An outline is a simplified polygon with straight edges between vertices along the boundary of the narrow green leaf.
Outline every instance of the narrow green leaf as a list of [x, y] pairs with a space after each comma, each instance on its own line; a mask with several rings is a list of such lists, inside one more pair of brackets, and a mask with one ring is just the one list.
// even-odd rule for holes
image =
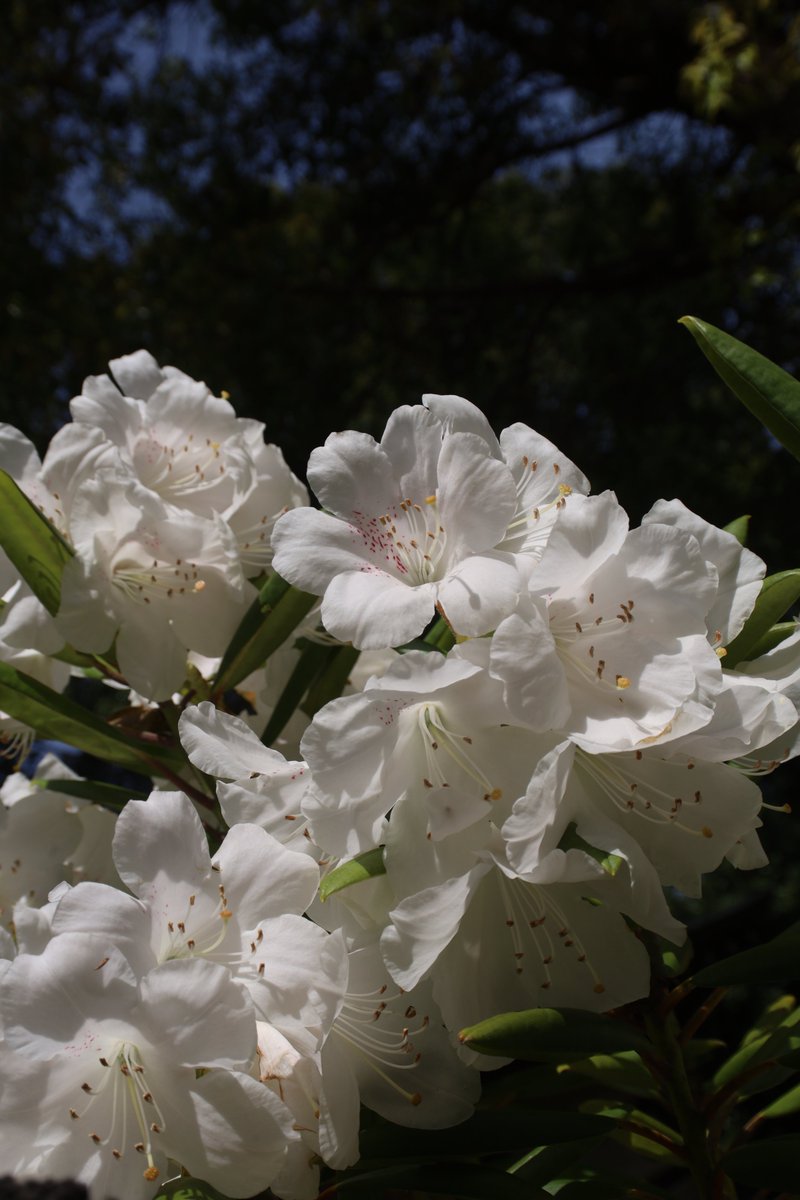
[[605, 1137], [594, 1137], [563, 1143], [536, 1147], [508, 1168], [509, 1172], [526, 1181], [529, 1186], [544, 1186], [568, 1172], [572, 1175], [582, 1159], [595, 1150], [605, 1141]]
[[638, 1054], [633, 1051], [624, 1051], [613, 1054], [604, 1054], [596, 1055], [565, 1065], [563, 1070], [576, 1073], [604, 1088], [609, 1087], [629, 1095], [652, 1098], [658, 1095], [651, 1073], [644, 1067]]
[[789, 1135], [755, 1142], [738, 1147], [727, 1154], [721, 1161], [722, 1170], [737, 1183], [754, 1188], [787, 1192], [793, 1196], [797, 1195], [798, 1183], [798, 1137]]
[[723, 531], [731, 534], [738, 540], [741, 545], [746, 545], [747, 536], [749, 531], [750, 515], [748, 514], [735, 519], [723, 527]]
[[509, 1173], [476, 1163], [467, 1165], [425, 1165], [399, 1166], [340, 1177], [323, 1190], [322, 1196], [355, 1194], [365, 1192], [374, 1200], [388, 1189], [444, 1195], [465, 1200], [523, 1200], [551, 1200], [546, 1193], [530, 1187], [528, 1183]]
[[762, 1110], [758, 1115], [764, 1118], [777, 1118], [789, 1115], [800, 1110], [800, 1082], [793, 1087]]
[[620, 1175], [612, 1176], [605, 1173], [585, 1171], [580, 1173], [580, 1178], [554, 1181], [555, 1186], [546, 1189], [553, 1196], [557, 1196], [561, 1200], [642, 1200], [646, 1196], [648, 1200], [670, 1200], [674, 1193], [655, 1187], [649, 1179], [645, 1185], [639, 1186], [629, 1178]]
[[716, 371], [737, 397], [795, 458], [800, 458], [800, 383], [781, 368], [742, 342], [712, 325], [692, 316], [682, 317], [680, 323], [686, 326]]
[[98, 781], [80, 779], [76, 780], [65, 780], [59, 779], [42, 781], [45, 790], [83, 799], [115, 812], [119, 812], [129, 799], [147, 799], [149, 794], [117, 785]]
[[554, 1009], [540, 1008], [497, 1015], [460, 1032], [459, 1039], [473, 1050], [491, 1055], [546, 1062], [561, 1061], [577, 1061], [599, 1053], [614, 1053], [625, 1050], [647, 1051], [651, 1046], [644, 1035], [623, 1021], [578, 1009]]
[[[773, 1001], [759, 1018], [755, 1026], [745, 1035], [740, 1046], [718, 1068], [713, 1078], [715, 1089], [724, 1086], [754, 1066], [781, 1058], [794, 1049], [800, 1047], [800, 1014], [793, 996], [786, 995]], [[752, 1084], [755, 1090], [762, 1090], [763, 1086], [771, 1082], [766, 1070], [763, 1075], [756, 1077]], [[782, 1065], [772, 1077], [777, 1086], [789, 1077], [790, 1073]]]
[[383, 855], [383, 846], [364, 852], [337, 867], [322, 879], [319, 890], [320, 899], [324, 901], [337, 892], [369, 878], [384, 875], [386, 871]]
[[261, 666], [288, 638], [315, 604], [318, 598], [289, 585], [274, 573], [264, 586], [243, 619], [223, 658], [212, 687], [214, 692], [225, 692]]
[[767, 943], [729, 957], [698, 972], [693, 978], [694, 983], [701, 987], [714, 987], [737, 984], [784, 984], [788, 981], [800, 978], [800, 922], [797, 922]]
[[798, 630], [798, 624], [794, 621], [786, 621], [777, 623], [763, 635], [750, 649], [750, 660], [757, 659], [779, 645]]
[[794, 569], [770, 576], [765, 579], [753, 610], [741, 631], [727, 648], [724, 667], [731, 668], [754, 657], [755, 648], [761, 640], [800, 597], [800, 570]]
[[60, 606], [61, 578], [65, 565], [73, 555], [73, 551], [60, 534], [24, 494], [7, 472], [0, 470], [0, 505], [4, 517], [0, 525], [0, 544], [20, 574], [51, 615], [56, 615]]
[[62, 741], [94, 755], [147, 774], [152, 774], [159, 763], [177, 770], [186, 765], [182, 753], [154, 744], [135, 740], [102, 721], [67, 697], [59, 694], [38, 681], [17, 671], [7, 663], [0, 662], [0, 710], [31, 727], [42, 736]]
[[342, 694], [352, 671], [360, 655], [360, 651], [351, 646], [343, 645], [335, 648], [327, 664], [310, 689], [301, 707], [308, 716], [312, 717], [326, 704]]
[[[617, 1128], [613, 1134], [614, 1140], [634, 1151], [654, 1159], [680, 1161], [681, 1157], [679, 1151], [683, 1144], [683, 1139], [677, 1131], [646, 1112], [623, 1100], [598, 1100], [583, 1103], [582, 1107], [584, 1111], [607, 1117], [615, 1120], [632, 1122], [642, 1129], [642, 1133], [626, 1128]], [[647, 1136], [646, 1129], [670, 1139], [675, 1147], [674, 1151], [668, 1146]]]
[[262, 736], [265, 745], [270, 746], [280, 734], [300, 704], [307, 691], [330, 657], [333, 648], [318, 643], [306, 642], [302, 649], [298, 660], [278, 699]]

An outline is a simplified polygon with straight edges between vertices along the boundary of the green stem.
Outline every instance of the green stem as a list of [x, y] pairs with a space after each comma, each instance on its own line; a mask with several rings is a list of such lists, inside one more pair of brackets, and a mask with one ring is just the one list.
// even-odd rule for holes
[[686, 1156], [700, 1200], [718, 1200], [722, 1196], [708, 1140], [706, 1119], [696, 1102], [689, 1082], [682, 1048], [679, 1041], [677, 1022], [671, 1013], [665, 1016], [652, 1013], [645, 1014], [645, 1025], [648, 1035], [661, 1063], [662, 1071], [660, 1082], [668, 1100], [683, 1138]]

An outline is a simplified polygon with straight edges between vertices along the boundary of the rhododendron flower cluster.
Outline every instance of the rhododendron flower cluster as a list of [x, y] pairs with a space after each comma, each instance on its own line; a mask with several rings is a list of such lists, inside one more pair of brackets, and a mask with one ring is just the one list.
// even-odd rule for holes
[[[650, 988], [649, 934], [680, 946], [687, 931], [671, 910], [665, 886], [699, 897], [703, 878], [726, 859], [743, 870], [761, 866], [761, 791], [753, 778], [799, 752], [800, 631], [729, 669], [725, 653], [751, 616], [766, 570], [759, 558], [675, 499], [658, 501], [635, 528], [611, 491], [594, 496], [585, 475], [546, 439], [520, 422], [496, 435], [479, 409], [458, 396], [429, 395], [392, 413], [380, 442], [358, 431], [334, 432], [308, 462], [317, 508], [257, 422], [237, 418], [229, 400], [139, 350], [87, 382], [42, 460], [16, 429], [0, 429], [0, 464], [48, 526], [63, 555], [56, 605], [4, 541], [0, 663], [5, 683], [77, 728], [76, 688], [88, 679], [112, 723], [87, 712], [84, 750], [108, 743], [108, 757], [149, 776], [146, 787], [90, 783], [50, 758], [29, 783], [13, 775], [1, 790], [0, 913], [0, 1158], [19, 1178], [79, 1178], [95, 1199], [151, 1197], [158, 1183], [183, 1170], [238, 1198], [269, 1188], [282, 1200], [313, 1200], [322, 1170], [358, 1161], [360, 1104], [399, 1124], [437, 1130], [469, 1118], [479, 1094], [479, 1070], [499, 1063], [459, 1045], [458, 1030], [501, 1012], [555, 1005], [604, 1013], [641, 999]], [[22, 760], [36, 732], [22, 702], [0, 720], [7, 753]]]

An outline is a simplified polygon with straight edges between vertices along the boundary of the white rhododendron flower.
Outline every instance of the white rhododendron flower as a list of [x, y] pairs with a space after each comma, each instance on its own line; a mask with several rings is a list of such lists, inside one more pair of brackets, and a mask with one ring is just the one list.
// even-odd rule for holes
[[333, 435], [310, 456], [308, 479], [325, 511], [298, 507], [279, 519], [273, 537], [275, 570], [292, 583], [323, 598], [322, 619], [328, 631], [364, 650], [398, 646], [422, 633], [438, 608], [461, 635], [478, 636], [492, 630], [515, 605], [520, 584], [513, 556], [496, 550], [516, 512], [516, 485], [507, 467], [493, 457], [485, 441], [473, 433], [444, 433], [441, 424], [423, 407], [403, 407], [392, 414], [380, 443], [353, 430]]
[[346, 975], [345, 956], [339, 940], [300, 916], [316, 892], [318, 872], [313, 860], [284, 848], [259, 827], [243, 824], [233, 827], [212, 859], [209, 855], [202, 826], [189, 799], [180, 793], [154, 792], [147, 801], [130, 801], [118, 819], [114, 842], [114, 860], [122, 880], [133, 895], [89, 883], [80, 884], [62, 898], [54, 918], [55, 932], [102, 929], [139, 969], [174, 959], [199, 957], [222, 964], [248, 992], [260, 1018], [269, 1021], [303, 1048], [315, 1049], [329, 1027], [339, 1004]]
[[598, 497], [575, 496], [554, 530], [532, 579], [525, 603], [499, 626], [492, 640], [491, 671], [504, 682], [507, 703], [519, 720], [538, 730], [561, 729], [589, 751], [630, 749], [648, 738], [669, 738], [677, 713], [700, 726], [713, 715], [713, 695], [721, 686], [721, 664], [706, 640], [705, 616], [717, 591], [716, 571], [703, 557], [695, 539], [667, 526], [651, 524], [629, 532], [627, 517], [610, 492]]
[[307, 492], [288, 467], [278, 446], [264, 444], [262, 423], [237, 417], [228, 399], [214, 396], [206, 386], [173, 367], [160, 367], [150, 354], [142, 350], [110, 362], [111, 374], [88, 378], [81, 394], [70, 402], [75, 426], [103, 435], [105, 463], [117, 463], [167, 504], [209, 519], [221, 516], [231, 528], [247, 578], [261, 574], [269, 565], [271, 554], [270, 538], [276, 518], [287, 509], [308, 503]]
[[211, 656], [222, 654], [241, 617], [247, 597], [237, 558], [220, 523], [165, 508], [154, 496], [132, 480], [119, 480], [110, 471], [100, 470], [94, 479], [84, 484], [73, 505], [70, 527], [76, 555], [63, 570], [61, 605], [55, 622], [66, 640], [78, 650], [103, 654], [114, 643], [120, 670], [134, 688], [149, 699], [165, 699], [180, 687], [185, 678], [187, 652], [192, 649]]
[[[255, 1014], [246, 993], [221, 965], [199, 960], [165, 962], [141, 974], [103, 933], [64, 933], [52, 938], [39, 955], [19, 954], [5, 971], [0, 1005], [6, 1049], [18, 1055], [19, 1067], [6, 1058], [15, 1086], [3, 1090], [0, 1112], [14, 1120], [9, 1131], [0, 1136], [4, 1163], [14, 1162], [19, 1173], [47, 1178], [68, 1176], [88, 1185], [94, 1200], [120, 1196], [149, 1200], [156, 1180], [166, 1178], [168, 1159], [176, 1160], [232, 1197], [248, 1196], [268, 1183], [281, 1169], [286, 1145], [273, 1115], [273, 1097], [247, 1075], [256, 1045]], [[11, 1138], [23, 1123], [29, 1124], [24, 1156]]]

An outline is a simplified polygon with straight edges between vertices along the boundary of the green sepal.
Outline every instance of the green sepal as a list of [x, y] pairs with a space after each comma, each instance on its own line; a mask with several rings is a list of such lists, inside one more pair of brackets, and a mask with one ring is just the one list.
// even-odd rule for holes
[[60, 607], [61, 581], [64, 566], [74, 556], [74, 552], [58, 531], [27, 497], [7, 472], [0, 470], [0, 503], [4, 517], [0, 525], [0, 545], [25, 581], [50, 614], [55, 615]]
[[383, 852], [383, 847], [378, 847], [360, 854], [338, 866], [323, 878], [319, 888], [319, 896], [323, 902], [337, 892], [365, 880], [386, 874]]
[[149, 794], [117, 785], [98, 781], [79, 779], [74, 780], [68, 779], [46, 780], [36, 780], [46, 790], [85, 800], [115, 812], [120, 812], [129, 799], [147, 799]]
[[458, 1039], [472, 1050], [485, 1054], [544, 1062], [573, 1062], [598, 1054], [632, 1050], [645, 1053], [652, 1048], [644, 1035], [623, 1021], [578, 1009], [566, 1008], [558, 1009], [538, 1008], [523, 1011], [500, 1014], [461, 1031]]
[[739, 542], [742, 546], [746, 545], [749, 528], [750, 518], [749, 514], [735, 519], [723, 527], [723, 532], [732, 534]]
[[720, 1168], [737, 1183], [762, 1190], [767, 1189], [797, 1195], [798, 1175], [798, 1136], [787, 1135], [753, 1142], [736, 1148], [722, 1158]]
[[737, 397], [794, 457], [800, 459], [800, 383], [784, 370], [742, 342], [712, 325], [692, 316], [682, 317], [680, 323], [686, 326], [718, 374]]
[[713, 987], [740, 984], [784, 984], [789, 980], [800, 978], [800, 922], [796, 922], [766, 944], [733, 955], [701, 970], [693, 978], [694, 984], [701, 987]]
[[743, 628], [728, 646], [723, 665], [727, 668], [733, 668], [741, 662], [754, 658], [760, 642], [787, 611], [800, 597], [800, 570], [794, 569], [771, 575], [764, 580], [754, 607]]
[[318, 598], [291, 586], [274, 572], [262, 587], [243, 618], [226, 651], [212, 685], [212, 692], [224, 692], [235, 686], [255, 670], [263, 666], [266, 661], [288, 638], [315, 604]]
[[177, 771], [186, 765], [183, 753], [156, 744], [134, 740], [98, 718], [86, 709], [31, 677], [17, 671], [7, 663], [0, 662], [0, 710], [31, 727], [41, 736], [62, 741], [96, 756], [146, 774], [154, 774], [160, 764]]

